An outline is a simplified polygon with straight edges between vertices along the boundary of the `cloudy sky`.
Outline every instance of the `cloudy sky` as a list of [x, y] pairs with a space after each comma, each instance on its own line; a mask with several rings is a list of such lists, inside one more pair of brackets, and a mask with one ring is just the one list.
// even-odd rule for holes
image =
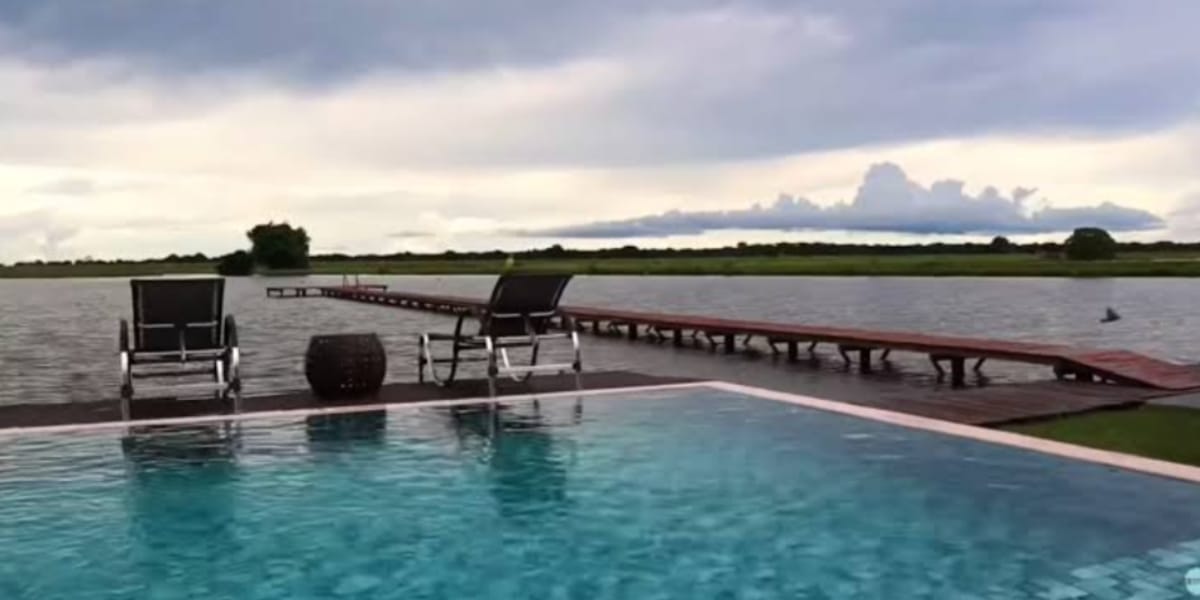
[[740, 240], [931, 241], [1009, 236], [1056, 239], [1075, 225], [1104, 225], [1131, 239], [1200, 239], [1200, 2], [1193, 0], [742, 0], [525, 0], [520, 2], [443, 0], [73, 1], [0, 1], [0, 258], [142, 257], [177, 252], [221, 253], [244, 245], [243, 232], [258, 221], [285, 220], [308, 227], [318, 251], [372, 252], [531, 247], [558, 242], [573, 246], [724, 244]]

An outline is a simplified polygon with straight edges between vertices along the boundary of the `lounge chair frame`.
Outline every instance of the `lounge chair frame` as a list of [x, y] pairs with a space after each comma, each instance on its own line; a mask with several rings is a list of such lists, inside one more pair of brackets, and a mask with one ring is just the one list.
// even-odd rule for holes
[[[241, 412], [241, 358], [236, 321], [232, 315], [223, 315], [224, 279], [131, 279], [133, 321], [121, 319], [119, 325], [119, 353], [121, 413], [124, 420], [131, 420], [136, 380], [204, 376], [211, 381], [169, 386], [172, 393], [209, 391], [234, 412]], [[206, 300], [211, 318], [173, 318], [165, 320], [148, 315], [148, 295], [167, 294], [165, 299], [161, 297], [158, 302], [174, 301], [173, 308], [186, 313], [190, 307], [179, 308], [181, 302]]]
[[[571, 319], [558, 311], [559, 300], [572, 276], [539, 274], [505, 274], [498, 279], [487, 305], [474, 310], [465, 311], [459, 314], [453, 333], [424, 333], [419, 336], [419, 381], [425, 383], [427, 373], [438, 386], [450, 386], [455, 380], [462, 362], [487, 362], [488, 395], [496, 397], [498, 378], [506, 376], [517, 382], [525, 382], [538, 373], [574, 373], [576, 387], [581, 389], [582, 358], [579, 337]], [[547, 341], [570, 341], [574, 360], [569, 363], [538, 364], [539, 349]], [[530, 351], [529, 364], [514, 364], [509, 355], [509, 349], [524, 348]], [[463, 332], [468, 319], [479, 320], [479, 332], [473, 335]], [[449, 345], [449, 355], [436, 355], [435, 344]], [[550, 332], [552, 321], [560, 318], [561, 332]], [[440, 373], [437, 366], [449, 364], [448, 372]]]

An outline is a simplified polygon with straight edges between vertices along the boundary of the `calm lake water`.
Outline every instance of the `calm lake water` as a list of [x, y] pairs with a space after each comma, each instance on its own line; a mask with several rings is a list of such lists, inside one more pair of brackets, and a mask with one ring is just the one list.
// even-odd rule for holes
[[[1130, 349], [1181, 362], [1200, 363], [1200, 307], [1200, 281], [1177, 279], [1076, 279], [721, 277], [579, 277], [569, 287], [566, 303], [805, 323], [934, 332]], [[128, 280], [0, 280], [0, 404], [71, 402], [114, 397], [117, 389], [117, 321], [131, 312]], [[270, 300], [265, 297], [266, 285], [337, 284], [339, 277], [231, 279], [227, 285], [227, 307], [239, 320], [248, 395], [305, 387], [302, 360], [310, 334], [373, 331], [381, 335], [389, 352], [389, 381], [415, 380], [416, 333], [429, 329], [444, 329], [453, 322], [447, 317], [327, 299]], [[880, 386], [929, 377], [930, 368], [922, 356], [896, 356], [896, 371], [868, 377], [844, 373], [830, 354], [821, 366], [780, 364], [766, 356], [723, 357], [699, 351], [585, 336], [585, 360], [590, 369], [629, 369], [655, 373], [728, 379], [830, 397], [862, 399], [876, 393]], [[494, 277], [372, 277], [368, 280], [400, 289], [484, 297], [490, 290]], [[997, 381], [1045, 377], [1046, 369], [992, 364], [987, 371]], [[1125, 318], [1113, 324], [1100, 324], [1106, 305], [1116, 308]]]

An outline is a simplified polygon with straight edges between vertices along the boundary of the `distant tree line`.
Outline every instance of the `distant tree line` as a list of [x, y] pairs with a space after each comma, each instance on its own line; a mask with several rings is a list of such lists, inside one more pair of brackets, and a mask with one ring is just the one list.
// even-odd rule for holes
[[247, 234], [251, 242], [251, 250], [240, 250], [214, 259], [199, 253], [140, 260], [83, 258], [71, 261], [43, 261], [23, 262], [16, 265], [34, 265], [186, 263], [217, 263], [219, 272], [230, 275], [249, 274], [259, 267], [275, 270], [306, 269], [311, 261], [328, 262], [388, 262], [442, 260], [484, 260], [575, 259], [580, 260], [613, 259], [714, 258], [802, 256], [868, 256], [1023, 254], [1084, 260], [1111, 259], [1119, 253], [1200, 253], [1200, 242], [1118, 242], [1102, 229], [1080, 228], [1063, 242], [1014, 243], [1001, 235], [986, 243], [856, 244], [813, 242], [741, 243], [723, 247], [701, 248], [642, 248], [633, 245], [591, 250], [569, 249], [557, 244], [547, 247], [513, 252], [500, 250], [468, 252], [415, 253], [411, 252], [352, 255], [340, 253], [309, 255], [309, 237], [304, 229], [282, 224], [269, 223], [252, 228]]
[[215, 259], [201, 253], [179, 255], [174, 253], [163, 257], [140, 259], [100, 259], [89, 257], [71, 260], [40, 260], [15, 262], [13, 266], [59, 266], [82, 265], [121, 265], [170, 263], [175, 264], [201, 264], [213, 262]]
[[[440, 253], [404, 253], [351, 255], [338, 253], [313, 255], [311, 260], [322, 262], [376, 262], [442, 260], [503, 260], [510, 256], [520, 259], [576, 259], [585, 260], [615, 258], [624, 259], [761, 257], [768, 256], [846, 256], [865, 255], [882, 256], [1024, 254], [1046, 256], [1065, 256], [1066, 243], [1046, 242], [1023, 244], [1012, 243], [1002, 236], [988, 243], [873, 244], [841, 244], [814, 242], [788, 242], [753, 244], [741, 243], [731, 246], [707, 248], [641, 248], [632, 245], [594, 250], [565, 249], [560, 245], [514, 252], [498, 250], [475, 252], [448, 251]], [[1200, 252], [1200, 243], [1152, 242], [1115, 243], [1113, 249], [1118, 253], [1161, 252]]]

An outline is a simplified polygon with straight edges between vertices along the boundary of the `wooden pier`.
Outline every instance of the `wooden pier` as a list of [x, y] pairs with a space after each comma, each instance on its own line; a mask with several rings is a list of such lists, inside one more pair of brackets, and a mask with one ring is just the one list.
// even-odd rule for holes
[[[324, 290], [329, 289], [321, 286], [273, 286], [265, 288], [268, 298], [277, 298], [281, 299], [292, 298], [305, 298], [310, 296], [325, 296]], [[354, 289], [377, 292], [387, 292], [388, 285], [374, 284], [356, 285]]]
[[[1090, 349], [1071, 346], [906, 332], [818, 326], [573, 306], [562, 308], [563, 324], [572, 324], [576, 329], [601, 334], [620, 334], [632, 340], [644, 337], [655, 342], [683, 346], [686, 340], [694, 340], [726, 353], [733, 353], [756, 337], [765, 340], [773, 352], [798, 360], [802, 352], [813, 353], [819, 344], [833, 345], [848, 363], [855, 362], [862, 371], [871, 371], [874, 358], [885, 360], [894, 350], [927, 355], [935, 370], [956, 386], [964, 385], [968, 366], [978, 371], [988, 359], [1049, 366], [1058, 379], [1071, 378], [1088, 382], [1107, 382], [1173, 391], [1200, 389], [1200, 370], [1128, 351]], [[392, 291], [375, 286], [354, 286], [350, 287], [274, 288], [267, 290], [272, 297], [305, 297], [311, 295], [417, 310], [453, 314], [476, 311], [483, 307], [485, 302], [473, 298]], [[285, 291], [305, 289], [303, 293]]]

